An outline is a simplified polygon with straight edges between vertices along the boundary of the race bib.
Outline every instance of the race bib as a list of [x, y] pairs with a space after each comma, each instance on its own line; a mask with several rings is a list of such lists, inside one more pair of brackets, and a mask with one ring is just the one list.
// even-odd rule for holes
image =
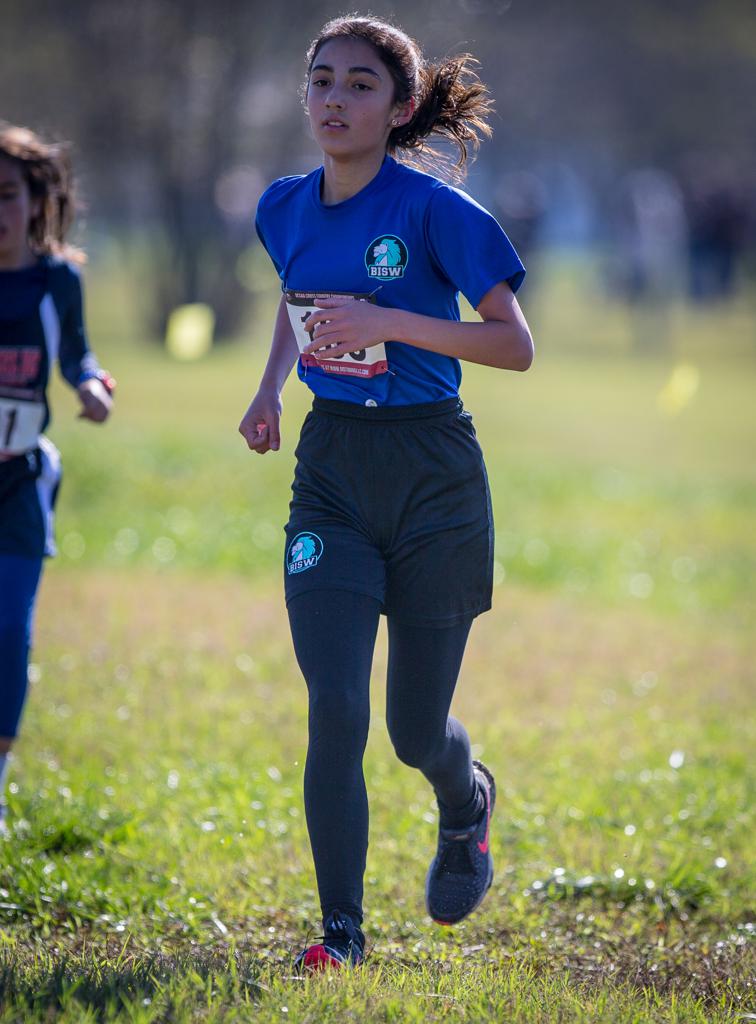
[[304, 353], [304, 348], [312, 342], [312, 333], [305, 330], [304, 323], [310, 315], [317, 310], [316, 300], [320, 298], [335, 298], [348, 297], [361, 301], [375, 302], [375, 298], [368, 294], [285, 290], [285, 295], [289, 317], [301, 355], [303, 366], [318, 367], [327, 373], [366, 378], [388, 372], [388, 365], [385, 347], [383, 343], [335, 357], [329, 357], [326, 351], [321, 354]]
[[46, 411], [44, 402], [0, 397], [0, 455], [10, 456], [22, 454], [37, 447]]

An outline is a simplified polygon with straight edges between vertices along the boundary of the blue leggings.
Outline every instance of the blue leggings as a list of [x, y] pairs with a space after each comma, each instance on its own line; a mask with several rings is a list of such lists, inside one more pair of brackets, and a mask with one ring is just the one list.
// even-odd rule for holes
[[14, 738], [17, 734], [27, 690], [28, 657], [31, 641], [35, 600], [42, 569], [42, 559], [0, 553], [0, 737]]
[[[288, 611], [296, 655], [309, 690], [309, 741], [304, 780], [305, 809], [324, 920], [336, 908], [362, 922], [363, 879], [368, 843], [368, 803], [362, 764], [370, 717], [369, 684], [373, 652], [381, 606], [376, 599], [356, 593], [314, 591], [300, 594], [289, 601]], [[478, 813], [478, 794], [474, 779], [469, 737], [462, 724], [448, 714], [472, 620], [445, 628], [413, 626], [388, 617], [389, 649], [386, 722], [396, 754], [403, 762], [420, 770], [432, 785], [438, 801], [442, 823], [448, 827], [465, 827]]]

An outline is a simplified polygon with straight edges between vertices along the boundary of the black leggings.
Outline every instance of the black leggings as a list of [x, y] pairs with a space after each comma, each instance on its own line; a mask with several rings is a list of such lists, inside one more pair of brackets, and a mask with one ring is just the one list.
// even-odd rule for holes
[[[369, 680], [381, 604], [374, 598], [343, 591], [309, 591], [289, 600], [288, 609], [296, 656], [309, 690], [309, 741], [304, 780], [305, 809], [324, 920], [336, 908], [362, 921], [363, 880], [368, 842], [368, 803], [362, 765], [369, 727]], [[387, 725], [397, 756], [405, 763], [420, 770], [431, 783], [438, 799], [442, 823], [447, 827], [464, 827], [472, 821], [478, 808], [478, 796], [473, 775], [469, 737], [462, 724], [448, 714], [472, 620], [442, 629], [408, 625], [388, 618], [389, 652], [387, 687]]]

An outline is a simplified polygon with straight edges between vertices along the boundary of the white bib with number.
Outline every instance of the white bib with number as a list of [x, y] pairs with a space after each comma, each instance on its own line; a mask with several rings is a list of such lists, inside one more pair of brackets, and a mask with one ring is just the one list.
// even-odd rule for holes
[[385, 347], [383, 343], [335, 357], [329, 357], [326, 351], [317, 354], [304, 352], [305, 347], [313, 341], [312, 333], [305, 330], [304, 323], [310, 315], [318, 310], [317, 302], [318, 298], [342, 298], [346, 297], [361, 301], [375, 302], [374, 296], [367, 294], [302, 291], [285, 290], [285, 295], [289, 317], [293, 329], [304, 366], [318, 367], [327, 373], [364, 378], [369, 378], [389, 371]]
[[9, 456], [22, 454], [37, 447], [46, 411], [44, 402], [0, 397], [0, 455]]

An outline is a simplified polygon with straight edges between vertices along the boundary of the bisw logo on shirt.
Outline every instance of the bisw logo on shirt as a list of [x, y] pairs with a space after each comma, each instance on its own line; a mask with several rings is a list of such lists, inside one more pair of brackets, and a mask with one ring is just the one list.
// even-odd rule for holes
[[385, 234], [375, 238], [366, 249], [365, 256], [365, 264], [370, 277], [389, 280], [403, 277], [408, 261], [408, 250], [406, 245], [397, 235]]
[[324, 546], [322, 541], [315, 533], [298, 533], [293, 539], [287, 551], [287, 570], [290, 575], [301, 572], [316, 566], [323, 552]]

